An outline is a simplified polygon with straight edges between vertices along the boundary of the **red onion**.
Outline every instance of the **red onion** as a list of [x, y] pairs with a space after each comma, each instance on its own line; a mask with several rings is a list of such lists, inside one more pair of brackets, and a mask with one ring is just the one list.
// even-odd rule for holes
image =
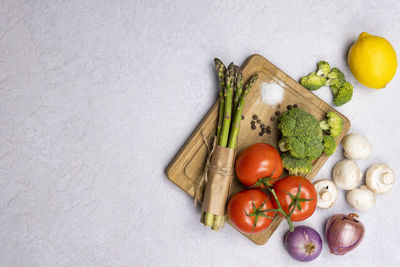
[[350, 215], [338, 214], [331, 217], [326, 224], [325, 233], [330, 251], [333, 254], [339, 255], [343, 255], [357, 247], [362, 240], [365, 232], [363, 224], [358, 220], [353, 217], [360, 217], [356, 214], [351, 213]]
[[295, 227], [293, 232], [288, 232], [285, 238], [285, 245], [288, 252], [294, 259], [299, 261], [306, 262], [313, 260], [319, 256], [321, 252], [322, 248], [322, 241], [321, 237], [317, 231], [310, 227], [304, 226]]

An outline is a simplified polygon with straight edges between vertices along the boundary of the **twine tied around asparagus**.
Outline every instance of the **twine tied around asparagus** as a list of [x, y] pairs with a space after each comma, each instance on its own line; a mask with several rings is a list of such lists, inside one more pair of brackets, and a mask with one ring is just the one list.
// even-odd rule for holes
[[[207, 156], [205, 165], [201, 179], [197, 188], [195, 188], [194, 206], [198, 205], [197, 204], [197, 199], [205, 183], [206, 185], [208, 181], [208, 173], [214, 173], [224, 177], [229, 177], [233, 176], [235, 172], [233, 167], [222, 167], [211, 163], [211, 159], [214, 153], [215, 149], [217, 145], [217, 138], [214, 134], [211, 146], [209, 145], [206, 137], [203, 131], [201, 133], [203, 139], [203, 143], [204, 143], [207, 149]], [[230, 191], [230, 187], [229, 186], [229, 190], [228, 193]]]
[[211, 165], [208, 170], [209, 172], [213, 172], [218, 174], [222, 176], [233, 176], [235, 173], [233, 168], [219, 168], [219, 167], [215, 165]]

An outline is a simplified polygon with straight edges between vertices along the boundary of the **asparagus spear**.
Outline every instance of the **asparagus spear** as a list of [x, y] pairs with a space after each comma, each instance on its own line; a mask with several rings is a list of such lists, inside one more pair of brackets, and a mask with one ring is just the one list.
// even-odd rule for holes
[[207, 226], [212, 227], [214, 223], [214, 219], [215, 215], [207, 212], [205, 213], [204, 224]]
[[200, 222], [204, 224], [205, 214], [205, 212], [202, 212], [200, 220]]
[[220, 90], [219, 95], [220, 99], [219, 112], [217, 130], [217, 140], [219, 140], [220, 135], [222, 127], [223, 118], [224, 110], [224, 99], [225, 83], [225, 79], [226, 67], [225, 66], [220, 59], [216, 58], [214, 60], [215, 66], [218, 72], [218, 76], [220, 85]]
[[[247, 83], [243, 92], [243, 75], [239, 67], [231, 63], [227, 70], [222, 61], [217, 58], [214, 60], [220, 83], [220, 102], [217, 132], [217, 143], [222, 146], [226, 147], [227, 146], [233, 149], [237, 148], [237, 142], [240, 126], [241, 117], [245, 99], [251, 88], [258, 76], [257, 74], [252, 76]], [[216, 215], [208, 213], [203, 213], [202, 217], [206, 226], [210, 226], [213, 230], [217, 230], [224, 225], [225, 220], [225, 216]], [[234, 120], [231, 119], [234, 113]]]
[[232, 108], [233, 93], [234, 75], [234, 64], [232, 63], [228, 66], [227, 73], [225, 79], [226, 85], [225, 100], [224, 115], [221, 133], [219, 141], [219, 145], [226, 147], [228, 142], [230, 126], [231, 122]]
[[239, 67], [237, 66], [235, 67], [237, 68], [236, 71], [235, 87], [236, 86], [234, 102], [234, 110], [236, 111], [238, 104], [240, 98], [242, 93], [243, 87], [243, 75]]
[[222, 221], [222, 217], [223, 217], [225, 216], [218, 215], [214, 215], [214, 220], [211, 228], [216, 231], [218, 231], [220, 227], [222, 227], [221, 223]]
[[[225, 80], [225, 85], [226, 87], [224, 93], [224, 111], [223, 116], [222, 127], [219, 138], [216, 144], [226, 147], [228, 142], [231, 119], [232, 108], [234, 79], [235, 72], [233, 61], [228, 67], [226, 71]], [[218, 229], [220, 221], [220, 218], [217, 219], [217, 222], [215, 222], [215, 214], [206, 213], [205, 218], [205, 225], [211, 227], [215, 230], [219, 230]], [[218, 225], [217, 228], [213, 225]], [[218, 134], [218, 127], [217, 132]]]
[[[234, 149], [238, 148], [237, 147], [237, 141], [240, 127], [241, 117], [245, 99], [254, 83], [258, 77], [258, 74], [253, 74], [250, 78], [245, 87], [245, 88], [238, 101], [238, 105], [236, 109], [234, 118], [232, 122], [231, 131], [230, 133], [228, 147]], [[217, 230], [221, 227], [223, 226], [225, 220], [225, 216], [215, 215], [213, 224], [212, 228], [213, 230]]]
[[240, 127], [241, 117], [244, 104], [245, 97], [246, 97], [254, 83], [258, 77], [258, 74], [253, 74], [250, 78], [248, 82], [246, 83], [245, 88], [243, 92], [240, 97], [237, 108], [236, 109], [234, 118], [232, 123], [232, 127], [229, 139], [228, 147], [234, 149], [236, 149], [237, 145], [237, 141]]
[[234, 103], [237, 92], [237, 86], [236, 82], [238, 73], [240, 72], [240, 68], [236, 65], [233, 65], [233, 79], [232, 86], [233, 90], [232, 99], [232, 112], [231, 116], [233, 119], [234, 111], [235, 111], [234, 107]]

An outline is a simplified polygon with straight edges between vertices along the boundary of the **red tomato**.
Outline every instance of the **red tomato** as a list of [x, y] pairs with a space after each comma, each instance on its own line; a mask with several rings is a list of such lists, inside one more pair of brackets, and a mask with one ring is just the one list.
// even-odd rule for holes
[[[313, 199], [309, 201], [305, 201], [300, 203], [301, 211], [296, 208], [294, 212], [291, 217], [292, 221], [301, 221], [306, 219], [311, 216], [314, 212], [316, 208], [317, 202], [317, 193], [313, 185], [310, 181], [303, 177], [299, 176], [289, 176], [280, 180], [274, 184], [273, 188], [275, 192], [283, 210], [288, 214], [289, 213], [288, 209], [290, 204], [292, 201], [291, 197], [287, 193], [287, 192], [295, 196], [298, 191], [299, 185], [301, 182], [301, 189], [300, 198], [305, 199]], [[277, 207], [275, 200], [273, 202], [275, 207]]]
[[[248, 187], [254, 186], [260, 178], [272, 176], [271, 178], [276, 179], [280, 177], [282, 173], [283, 169], [283, 165], [282, 160], [278, 151], [272, 146], [268, 144], [262, 143], [257, 143], [250, 146], [240, 153], [236, 160], [235, 164], [236, 174], [238, 178], [242, 184]], [[275, 181], [271, 180], [270, 182], [272, 185]]]
[[[258, 233], [264, 230], [269, 226], [272, 221], [269, 217], [258, 216], [257, 224], [254, 226], [257, 211], [269, 209], [274, 209], [273, 205], [268, 196], [263, 192], [259, 190], [255, 189], [241, 191], [233, 196], [229, 201], [227, 209], [228, 215], [231, 221], [236, 228], [243, 233], [247, 234], [254, 233]], [[273, 217], [274, 215], [274, 211], [269, 212], [263, 213], [268, 216]], [[255, 211], [253, 207], [253, 201], [257, 210]]]

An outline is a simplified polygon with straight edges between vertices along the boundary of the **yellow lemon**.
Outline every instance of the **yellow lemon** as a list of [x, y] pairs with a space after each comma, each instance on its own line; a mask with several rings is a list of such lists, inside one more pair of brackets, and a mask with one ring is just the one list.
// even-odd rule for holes
[[384, 88], [386, 84], [390, 82], [394, 76], [397, 68], [397, 59], [395, 51], [391, 44], [385, 38], [368, 34], [369, 33], [362, 32], [359, 36], [358, 40], [351, 47], [348, 54], [348, 61], [351, 71], [357, 80], [362, 84], [368, 87], [378, 89]]

